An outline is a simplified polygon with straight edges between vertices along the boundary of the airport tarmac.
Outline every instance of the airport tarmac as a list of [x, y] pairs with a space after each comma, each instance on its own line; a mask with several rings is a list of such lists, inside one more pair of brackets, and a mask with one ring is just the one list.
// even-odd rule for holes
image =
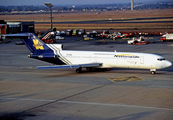
[[[35, 67], [40, 66], [51, 65], [51, 64], [26, 57], [30, 54], [30, 52], [25, 45], [15, 45], [13, 39], [12, 42], [7, 44], [0, 44], [0, 119], [9, 120], [29, 120], [33, 119], [44, 120], [62, 120], [60, 119], [67, 120], [106, 120], [142, 120], [155, 119], [162, 120], [173, 119], [173, 66], [165, 69], [158, 70], [155, 75], [151, 75], [150, 70], [128, 69], [120, 69], [120, 68], [101, 71], [98, 70], [91, 72], [76, 73], [74, 69], [39, 70]], [[148, 40], [155, 41], [155, 43], [144, 45], [127, 45], [127, 42], [123, 40], [111, 41], [80, 41], [81, 38], [71, 37], [66, 37], [66, 40], [57, 41], [57, 43], [61, 43], [64, 45], [64, 49], [73, 50], [105, 51], [136, 52], [152, 53], [160, 55], [164, 57], [173, 63], [173, 42], [159, 42], [160, 37], [154, 35], [152, 39], [148, 37]]]

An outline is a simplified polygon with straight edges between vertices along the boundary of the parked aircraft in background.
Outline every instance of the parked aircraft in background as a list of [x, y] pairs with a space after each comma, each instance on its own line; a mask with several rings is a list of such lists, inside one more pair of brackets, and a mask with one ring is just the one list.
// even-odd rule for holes
[[93, 68], [124, 68], [145, 69], [150, 69], [151, 73], [154, 75], [157, 69], [162, 69], [168, 67], [172, 65], [173, 64], [161, 56], [153, 54], [143, 53], [123, 52], [110, 52], [90, 51], [80, 51], [62, 50], [63, 46], [62, 44], [46, 44], [43, 42], [32, 33], [24, 33], [20, 34], [3, 35], [6, 36], [17, 36], [21, 38], [21, 39], [32, 53], [28, 57], [44, 61], [55, 64], [57, 65], [49, 66], [39, 66], [38, 69], [51, 69], [72, 68], [76, 68], [76, 72], [81, 72], [83, 67], [84, 68], [88, 69], [86, 70], [90, 70]]
[[160, 41], [163, 41], [161, 42], [166, 41], [173, 40], [173, 34], [171, 33], [172, 34], [167, 33], [163, 35], [160, 39]]

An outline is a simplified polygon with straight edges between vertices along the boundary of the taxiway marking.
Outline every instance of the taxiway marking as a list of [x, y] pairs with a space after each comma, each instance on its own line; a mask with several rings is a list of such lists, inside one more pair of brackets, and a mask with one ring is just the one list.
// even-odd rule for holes
[[144, 37], [144, 39], [155, 39], [152, 37]]
[[31, 99], [17, 98], [0, 98], [0, 100], [15, 100], [28, 101], [32, 101], [45, 102], [53, 102], [57, 100], [53, 100], [39, 99]]
[[60, 101], [56, 100], [41, 99], [30, 99], [16, 98], [0, 98], [0, 100], [18, 100], [27, 101], [31, 101], [46, 102], [54, 102], [63, 103], [76, 104], [91, 105], [106, 106], [119, 107], [123, 107], [136, 108], [151, 109], [163, 110], [167, 110], [170, 111], [170, 110], [172, 111], [173, 109], [165, 108], [152, 107], [144, 106], [129, 105], [117, 104], [113, 104], [101, 103], [87, 102], [70, 101], [58, 100]]
[[113, 83], [117, 82], [121, 82], [134, 81], [139, 81], [144, 80], [144, 79], [137, 76], [132, 76], [128, 77], [124, 77], [110, 78], [106, 78], [109, 80], [113, 82]]
[[108, 106], [119, 107], [125, 107], [138, 108], [150, 109], [154, 109], [167, 110], [173, 110], [173, 109], [165, 108], [150, 107], [145, 106], [141, 106], [129, 105], [117, 104], [113, 104], [99, 103], [86, 102], [82, 102], [70, 101], [57, 101], [60, 103], [65, 103], [78, 104], [92, 105]]

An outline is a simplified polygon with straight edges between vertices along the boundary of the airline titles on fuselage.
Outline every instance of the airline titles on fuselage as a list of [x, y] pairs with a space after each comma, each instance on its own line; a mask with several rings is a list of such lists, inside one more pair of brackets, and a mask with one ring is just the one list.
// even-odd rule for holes
[[[94, 53], [94, 55], [102, 55], [113, 56], [113, 58], [140, 58], [140, 56], [129, 54], [119, 54], [119, 55], [108, 53]], [[67, 56], [73, 56], [73, 54], [67, 54]]]

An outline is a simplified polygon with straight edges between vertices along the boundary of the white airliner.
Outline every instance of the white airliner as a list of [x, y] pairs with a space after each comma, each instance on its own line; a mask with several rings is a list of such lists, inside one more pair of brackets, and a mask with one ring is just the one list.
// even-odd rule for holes
[[164, 57], [158, 55], [145, 53], [122, 52], [110, 52], [90, 51], [80, 51], [62, 50], [62, 44], [46, 44], [44, 43], [32, 33], [24, 33], [22, 34], [16, 34], [4, 35], [7, 36], [17, 36], [21, 38], [21, 39], [29, 49], [31, 51], [31, 55], [28, 57], [33, 58], [55, 64], [56, 65], [50, 66], [39, 66], [38, 69], [50, 69], [71, 68], [77, 68], [75, 72], [81, 72], [83, 67], [84, 68], [88, 69], [86, 70], [90, 70], [93, 68], [124, 68], [145, 69], [149, 69], [153, 75], [154, 73], [155, 75], [156, 70], [166, 68], [172, 65], [172, 63], [164, 58]]

